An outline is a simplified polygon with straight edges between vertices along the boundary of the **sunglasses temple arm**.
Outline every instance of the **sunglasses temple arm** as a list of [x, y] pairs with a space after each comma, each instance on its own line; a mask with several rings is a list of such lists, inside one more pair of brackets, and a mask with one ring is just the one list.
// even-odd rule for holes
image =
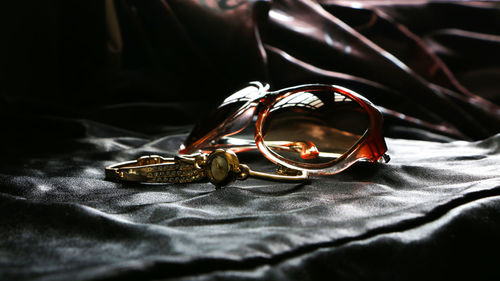
[[297, 171], [297, 175], [287, 175], [273, 174], [261, 172], [250, 170], [249, 172], [249, 176], [261, 179], [274, 181], [285, 182], [302, 182], [308, 179], [308, 174], [307, 172], [302, 170], [301, 171], [295, 170]]
[[[317, 148], [312, 142], [308, 141], [301, 141], [297, 142], [287, 141], [266, 141], [266, 145], [270, 148], [283, 151], [300, 153], [300, 156], [304, 159], [309, 159], [317, 157], [320, 153]], [[257, 150], [257, 146], [253, 140], [248, 140], [228, 137], [220, 140], [217, 144], [206, 146], [205, 149], [212, 150], [220, 148], [225, 149], [230, 149], [237, 153], [246, 151]]]

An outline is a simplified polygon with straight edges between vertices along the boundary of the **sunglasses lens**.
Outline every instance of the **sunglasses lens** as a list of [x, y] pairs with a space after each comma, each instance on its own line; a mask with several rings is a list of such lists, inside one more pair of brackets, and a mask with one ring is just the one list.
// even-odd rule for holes
[[369, 127], [369, 117], [365, 110], [355, 101], [341, 93], [330, 91], [304, 91], [291, 94], [277, 100], [272, 106], [269, 114], [263, 124], [264, 144], [272, 151], [282, 157], [300, 164], [321, 165], [335, 160], [351, 149], [363, 136]]
[[[206, 144], [201, 142], [197, 147], [192, 147], [195, 142], [199, 140], [205, 140], [207, 135], [213, 132], [217, 129], [216, 135], [220, 137], [233, 134], [245, 128], [250, 122], [255, 111], [255, 107], [251, 107], [243, 112], [240, 111], [243, 106], [260, 95], [260, 88], [255, 85], [250, 85], [226, 98], [218, 108], [209, 116], [201, 120], [193, 129], [182, 146], [185, 148], [181, 148], [181, 153], [190, 153]], [[240, 115], [235, 116], [239, 111]], [[209, 142], [211, 139], [207, 139]]]

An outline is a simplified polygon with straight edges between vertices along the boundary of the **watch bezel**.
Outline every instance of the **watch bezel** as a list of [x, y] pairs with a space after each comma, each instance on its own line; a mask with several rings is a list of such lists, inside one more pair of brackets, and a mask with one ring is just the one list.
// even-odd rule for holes
[[[213, 184], [218, 187], [226, 186], [233, 182], [237, 179], [237, 175], [239, 164], [238, 158], [234, 152], [221, 149], [218, 149], [211, 153], [210, 153], [206, 161], [204, 168], [209, 181]], [[222, 180], [218, 180], [213, 176], [211, 167], [213, 161], [218, 157], [223, 157], [226, 161], [228, 165], [228, 169], [226, 177]]]

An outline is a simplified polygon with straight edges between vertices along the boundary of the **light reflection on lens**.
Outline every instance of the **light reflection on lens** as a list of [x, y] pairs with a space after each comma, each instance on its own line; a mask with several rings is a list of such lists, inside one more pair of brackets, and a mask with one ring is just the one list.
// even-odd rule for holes
[[292, 94], [278, 100], [272, 106], [270, 112], [263, 125], [264, 143], [270, 150], [283, 157], [298, 163], [315, 164], [323, 164], [335, 160], [351, 149], [362, 137], [369, 127], [369, 118], [366, 112], [359, 104], [343, 94], [331, 91], [305, 91]]
[[226, 125], [216, 134], [221, 137], [234, 134], [245, 128], [251, 121], [256, 107], [249, 108], [234, 119], [229, 119], [233, 116], [246, 104], [262, 94], [260, 88], [255, 85], [250, 85], [226, 98], [218, 108], [212, 114], [207, 117], [202, 119], [193, 129], [182, 146], [187, 148], [197, 141], [204, 138], [208, 134], [222, 124]]

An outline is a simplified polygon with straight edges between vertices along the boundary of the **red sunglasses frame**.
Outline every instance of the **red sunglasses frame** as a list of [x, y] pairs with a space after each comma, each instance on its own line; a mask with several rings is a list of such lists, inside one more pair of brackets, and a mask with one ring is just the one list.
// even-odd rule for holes
[[[193, 131], [179, 150], [179, 154], [191, 154], [198, 150], [211, 151], [223, 147], [236, 153], [248, 150], [253, 148], [247, 146], [243, 147], [229, 144], [223, 145], [214, 144], [213, 141], [220, 140], [225, 137], [239, 133], [249, 125], [254, 115], [258, 114], [254, 132], [255, 146], [265, 157], [274, 163], [293, 169], [305, 170], [314, 175], [327, 175], [339, 173], [358, 161], [366, 161], [375, 162], [380, 161], [387, 162], [390, 158], [386, 155], [387, 147], [383, 135], [383, 117], [381, 113], [372, 103], [362, 96], [349, 89], [335, 85], [317, 84], [307, 84], [283, 89], [276, 91], [268, 91], [269, 85], [258, 82], [251, 82], [248, 86], [255, 86], [257, 90], [255, 97], [247, 102], [213, 129], [209, 129], [207, 133], [193, 141]], [[299, 163], [285, 158], [272, 151], [264, 144], [263, 126], [274, 104], [285, 97], [304, 91], [310, 92], [319, 91], [329, 91], [343, 95], [358, 103], [366, 112], [370, 121], [369, 127], [358, 141], [346, 152], [339, 158], [323, 164], [315, 164]], [[238, 122], [243, 122], [236, 131], [227, 131]]]

